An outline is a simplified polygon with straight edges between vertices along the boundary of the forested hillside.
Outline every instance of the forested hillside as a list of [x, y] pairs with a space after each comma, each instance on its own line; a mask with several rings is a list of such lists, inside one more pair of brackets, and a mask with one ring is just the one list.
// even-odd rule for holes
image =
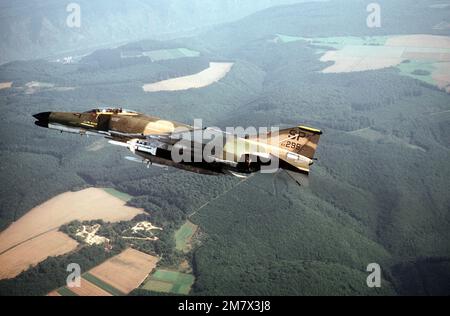
[[[450, 119], [450, 95], [434, 86], [402, 75], [395, 68], [339, 74], [320, 73], [329, 64], [320, 61], [315, 47], [304, 41], [285, 43], [274, 40], [278, 34], [301, 36], [361, 36], [422, 33], [449, 36], [449, 29], [440, 30], [432, 27], [450, 18], [450, 10], [430, 7], [435, 1], [380, 1], [385, 10], [382, 29], [365, 28], [366, 1], [357, 1], [350, 7], [338, 1], [292, 5], [263, 11], [234, 23], [223, 25], [193, 38], [162, 42], [143, 41], [108, 50], [97, 51], [76, 63], [66, 65], [39, 60], [0, 65], [0, 82], [13, 81], [12, 88], [0, 90], [0, 105], [5, 114], [0, 119], [2, 167], [0, 177], [1, 229], [6, 227], [34, 206], [61, 192], [86, 186], [111, 186], [135, 196], [129, 204], [147, 209], [152, 221], [172, 232], [188, 218], [200, 228], [199, 246], [186, 256], [173, 251], [174, 241], [167, 239], [158, 251], [177, 261], [182, 256], [191, 260], [196, 278], [192, 294], [251, 295], [311, 295], [450, 294], [450, 195], [449, 133]], [[113, 105], [188, 123], [201, 117], [208, 126], [281, 126], [310, 125], [324, 130], [310, 178], [311, 187], [301, 188], [283, 173], [272, 175], [256, 175], [243, 182], [231, 177], [211, 177], [171, 170], [147, 169], [122, 159], [128, 153], [108, 146], [104, 140], [56, 133], [35, 127], [31, 114], [47, 110], [76, 111]], [[234, 61], [234, 67], [222, 80], [205, 88], [174, 92], [144, 93], [142, 84], [194, 73], [206, 68], [209, 61]], [[33, 290], [33, 282], [40, 282], [52, 268], [59, 271], [71, 256], [57, 259], [49, 259], [13, 280], [0, 281], [0, 292], [43, 294], [53, 288], [48, 284]], [[196, 57], [154, 61], [147, 58], [123, 59], [123, 53], [181, 48], [199, 52]], [[366, 287], [367, 265], [373, 262], [381, 264], [383, 280], [380, 290]], [[55, 86], [30, 91], [25, 84], [33, 81], [50, 83]], [[86, 251], [79, 255], [88, 258], [91, 253]]]
[[[149, 38], [160, 38], [164, 39], [168, 37], [185, 36], [198, 32], [212, 25], [233, 21], [260, 10], [276, 5], [303, 2], [299, 0], [261, 0], [255, 1], [237, 0], [192, 0], [188, 2], [184, 0], [142, 0], [114, 1], [98, 0], [94, 1], [80, 0], [73, 2], [66, 2], [58, 0], [1, 0], [0, 5], [0, 20], [2, 45], [0, 47], [0, 63], [16, 60], [41, 58], [47, 57], [84, 54], [94, 49], [105, 48], [140, 39]], [[73, 6], [67, 6], [71, 3], [79, 4], [80, 20], [80, 27], [69, 27], [65, 21], [75, 12]]]

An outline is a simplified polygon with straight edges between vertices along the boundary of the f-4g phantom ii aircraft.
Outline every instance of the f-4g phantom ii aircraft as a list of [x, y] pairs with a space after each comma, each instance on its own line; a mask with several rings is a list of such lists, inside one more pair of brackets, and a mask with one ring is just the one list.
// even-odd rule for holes
[[215, 128], [199, 128], [119, 108], [120, 109], [94, 109], [83, 113], [75, 112], [44, 112], [33, 115], [37, 120], [35, 124], [39, 126], [63, 132], [85, 135], [96, 135], [106, 137], [111, 144], [125, 147], [141, 158], [131, 157], [126, 158], [150, 165], [166, 168], [170, 166], [197, 173], [216, 175], [221, 174], [229, 174], [240, 177], [245, 177], [255, 172], [273, 172], [283, 169], [300, 185], [306, 184], [310, 167], [314, 161], [314, 156], [322, 131], [304, 126], [300, 126], [268, 132], [263, 134], [240, 137], [234, 134], [225, 133]]

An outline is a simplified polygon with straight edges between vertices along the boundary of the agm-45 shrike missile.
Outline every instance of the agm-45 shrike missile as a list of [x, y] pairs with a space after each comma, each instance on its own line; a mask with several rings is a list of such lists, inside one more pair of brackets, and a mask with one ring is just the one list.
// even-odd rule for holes
[[63, 132], [85, 135], [96, 135], [108, 138], [110, 144], [126, 148], [142, 160], [136, 159], [150, 166], [165, 167], [169, 166], [193, 172], [212, 175], [229, 174], [240, 177], [245, 177], [255, 172], [275, 172], [281, 169], [287, 171], [290, 176], [301, 185], [305, 184], [312, 164], [322, 131], [311, 127], [299, 126], [241, 137], [233, 133], [226, 133], [214, 128], [199, 128], [173, 121], [165, 120], [133, 111], [120, 109], [95, 109], [85, 112], [44, 112], [33, 115], [36, 120], [35, 125]]

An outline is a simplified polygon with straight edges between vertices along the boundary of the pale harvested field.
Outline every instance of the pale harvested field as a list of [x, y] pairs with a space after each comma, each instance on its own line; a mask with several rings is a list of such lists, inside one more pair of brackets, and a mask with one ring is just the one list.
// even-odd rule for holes
[[0, 90], [3, 89], [11, 88], [12, 84], [12, 82], [1, 82], [0, 85]]
[[126, 206], [124, 201], [106, 192], [102, 189], [94, 188], [89, 188], [76, 192], [67, 192], [59, 195], [47, 201], [31, 210], [17, 221], [10, 225], [7, 229], [0, 233], [0, 254], [11, 248], [16, 246], [21, 243], [47, 232], [58, 229], [62, 225], [68, 223], [74, 220], [84, 221], [89, 220], [101, 219], [107, 222], [129, 221], [144, 210]]
[[343, 57], [339, 57], [339, 59], [336, 51], [327, 51], [319, 60], [323, 62], [327, 62], [331, 61], [335, 63], [321, 71], [324, 73], [332, 73], [349, 72], [358, 62], [361, 58]]
[[71, 251], [77, 247], [78, 243], [64, 233], [56, 231], [50, 231], [15, 247], [10, 250], [5, 252], [0, 255], [0, 279], [13, 278], [31, 266], [33, 266], [51, 256], [57, 256], [62, 255]]
[[406, 60], [416, 60], [420, 61], [433, 62], [436, 69], [433, 73], [432, 77], [440, 88], [444, 89], [448, 92], [450, 89], [450, 73], [447, 65], [450, 60], [450, 37], [446, 36], [439, 36], [418, 34], [416, 35], [409, 35], [393, 36], [388, 38], [384, 46], [350, 45], [346, 45], [341, 49], [326, 52], [320, 60], [324, 62], [331, 61], [335, 63], [321, 71], [324, 73], [341, 73], [374, 70], [396, 66]]
[[334, 61], [334, 64], [326, 68], [321, 72], [326, 73], [340, 73], [373, 70], [391, 67], [399, 64], [404, 60], [401, 58], [379, 58], [374, 56], [360, 57], [344, 57], [340, 56], [334, 51], [329, 51], [322, 56], [320, 60], [324, 62], [330, 61]]
[[149, 255], [130, 248], [118, 255], [108, 260], [102, 264], [92, 269], [89, 273], [122, 292], [126, 294], [130, 293], [134, 289], [138, 287], [146, 278], [150, 272], [154, 269], [159, 258]]
[[49, 293], [48, 292], [47, 296], [60, 296], [62, 295], [57, 292], [58, 291], [53, 291]]
[[385, 46], [398, 47], [407, 47], [428, 48], [450, 48], [450, 37], [446, 36], [439, 36], [423, 34], [416, 34], [414, 35], [407, 35], [393, 36], [388, 39]]
[[406, 51], [402, 56], [404, 59], [423, 60], [445, 61], [450, 61], [450, 54], [448, 53], [443, 53], [423, 52]]
[[395, 66], [401, 63], [404, 60], [401, 58], [380, 58], [376, 59], [370, 58], [363, 58], [357, 66], [359, 71], [368, 70], [381, 69]]
[[217, 63], [211, 62], [208, 68], [196, 74], [192, 75], [169, 79], [149, 84], [145, 84], [142, 89], [146, 92], [171, 91], [178, 91], [185, 90], [193, 88], [200, 88], [208, 86], [220, 80], [225, 77], [227, 73], [232, 69], [233, 63]]
[[111, 296], [113, 295], [100, 288], [88, 281], [83, 278], [81, 278], [81, 285], [82, 286], [78, 287], [69, 288], [69, 290], [80, 296]]

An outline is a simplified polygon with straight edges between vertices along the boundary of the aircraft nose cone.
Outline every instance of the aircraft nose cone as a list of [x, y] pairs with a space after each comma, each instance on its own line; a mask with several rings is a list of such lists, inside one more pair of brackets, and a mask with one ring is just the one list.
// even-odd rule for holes
[[46, 128], [48, 128], [49, 120], [49, 119], [51, 112], [43, 112], [35, 114], [32, 116], [38, 120], [36, 122], [35, 120], [35, 125]]
[[48, 121], [49, 119], [49, 115], [50, 117], [51, 112], [42, 112], [40, 113], [34, 114], [33, 117], [40, 121]]

